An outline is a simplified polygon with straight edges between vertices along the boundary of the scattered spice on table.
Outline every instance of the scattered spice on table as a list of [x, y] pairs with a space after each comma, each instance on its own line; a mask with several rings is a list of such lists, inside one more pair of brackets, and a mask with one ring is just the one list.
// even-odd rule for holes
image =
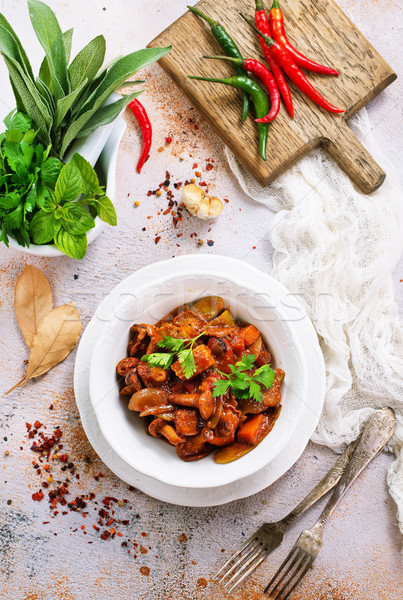
[[[31, 444], [30, 448], [34, 455], [32, 466], [41, 483], [39, 489], [32, 494], [32, 500], [38, 502], [48, 500], [51, 515], [50, 520], [42, 521], [43, 525], [49, 525], [52, 519], [72, 513], [80, 513], [82, 518], [88, 520], [83, 524], [72, 529], [71, 533], [81, 533], [82, 535], [95, 534], [103, 541], [112, 540], [116, 537], [121, 538], [121, 547], [134, 558], [137, 558], [137, 552], [144, 554], [144, 547], [130, 537], [131, 524], [141, 518], [139, 514], [129, 514], [134, 509], [128, 498], [120, 499], [110, 495], [106, 495], [100, 498], [93, 492], [79, 493], [73, 490], [80, 478], [79, 468], [66, 451], [62, 441], [63, 433], [60, 427], [56, 426], [49, 433], [47, 427], [37, 419], [33, 424], [26, 422], [27, 437]], [[97, 482], [105, 476], [101, 471], [92, 476]], [[128, 486], [128, 491], [134, 491], [133, 486]], [[147, 533], [143, 531], [141, 537], [147, 537]], [[87, 457], [86, 464], [92, 462]], [[147, 551], [153, 548], [150, 546]]]

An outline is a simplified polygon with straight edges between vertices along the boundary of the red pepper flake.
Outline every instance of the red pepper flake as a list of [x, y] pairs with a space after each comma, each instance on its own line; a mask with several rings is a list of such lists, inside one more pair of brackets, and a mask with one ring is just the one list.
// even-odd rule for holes
[[34, 427], [37, 429], [40, 429], [38, 428], [42, 427], [42, 423], [39, 421], [37, 419], [34, 423]]
[[145, 547], [141, 546], [140, 548], [140, 552], [141, 554], [145, 554], [149, 552], [148, 551]]
[[202, 577], [197, 580], [197, 584], [202, 588], [206, 588], [207, 584], [207, 580], [204, 578]]
[[155, 239], [155, 244], [158, 244], [161, 238], [161, 236], [157, 236]]
[[43, 499], [44, 495], [42, 490], [39, 490], [41, 491], [35, 493], [32, 495], [32, 499], [35, 501], [41, 501]]
[[[147, 533], [143, 532], [141, 534], [142, 537], [147, 537]], [[136, 516], [137, 518], [137, 515]]]
[[198, 166], [197, 162], [196, 164], [195, 162], [192, 167], [194, 169], [196, 169]]
[[183, 533], [179, 535], [178, 540], [181, 543], [185, 543], [188, 539], [186, 534], [184, 533]]
[[26, 424], [25, 424], [28, 431], [32, 428], [32, 424], [26, 422]]
[[173, 139], [172, 141], [172, 137], [168, 136], [165, 140], [166, 144], [168, 144], [168, 145], [172, 143]]
[[150, 568], [145, 566], [142, 566], [140, 569], [140, 573], [145, 576], [149, 576], [150, 572]]
[[201, 177], [201, 172], [199, 171], [195, 171], [196, 178], [197, 177], [201, 178], [199, 177]]
[[211, 171], [214, 167], [214, 165], [210, 163], [209, 162], [206, 166], [206, 171]]
[[102, 540], [107, 540], [111, 535], [111, 534], [108, 530], [104, 530], [101, 535], [102, 536], [100, 536]]
[[256, 249], [256, 246], [252, 246], [252, 249]]

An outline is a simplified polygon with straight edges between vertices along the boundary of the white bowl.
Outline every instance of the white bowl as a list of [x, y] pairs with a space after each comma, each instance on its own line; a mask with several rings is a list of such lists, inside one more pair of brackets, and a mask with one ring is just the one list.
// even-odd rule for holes
[[[90, 378], [90, 391], [91, 401], [103, 435], [118, 455], [136, 470], [148, 476], [170, 485], [191, 488], [212, 488], [228, 484], [253, 474], [275, 459], [285, 445], [291, 441], [302, 410], [309, 410], [310, 399], [307, 390], [307, 374], [309, 369], [303, 340], [298, 337], [295, 321], [306, 317], [305, 311], [296, 301], [284, 302], [287, 295], [285, 288], [271, 277], [271, 294], [263, 293], [258, 288], [246, 287], [232, 276], [197, 270], [193, 274], [176, 275], [156, 280], [119, 298], [97, 344], [91, 361]], [[254, 324], [259, 328], [273, 355], [273, 366], [285, 369], [286, 375], [282, 388], [282, 411], [271, 433], [252, 451], [234, 462], [223, 465], [215, 464], [212, 454], [202, 460], [188, 463], [182, 461], [176, 456], [175, 448], [158, 439], [146, 435], [143, 424], [137, 413], [127, 410], [128, 398], [119, 396], [118, 382], [115, 371], [116, 364], [127, 355], [130, 327], [134, 322], [153, 323], [178, 305], [198, 299], [208, 295], [221, 295], [237, 318]]]
[[[84, 140], [80, 140], [66, 158], [66, 163], [76, 151], [78, 152], [94, 166], [98, 162], [105, 177], [106, 183], [106, 195], [113, 201], [115, 196], [116, 186], [116, 167], [119, 145], [126, 128], [125, 122], [121, 117], [114, 122], [108, 125], [101, 127], [90, 136]], [[9, 247], [35, 256], [48, 257], [67, 256], [53, 244], [48, 244], [40, 245], [32, 244], [28, 247], [21, 246], [10, 234], [9, 239]], [[95, 227], [88, 231], [87, 236], [87, 244], [91, 243], [100, 235], [106, 224], [97, 216], [95, 219]]]

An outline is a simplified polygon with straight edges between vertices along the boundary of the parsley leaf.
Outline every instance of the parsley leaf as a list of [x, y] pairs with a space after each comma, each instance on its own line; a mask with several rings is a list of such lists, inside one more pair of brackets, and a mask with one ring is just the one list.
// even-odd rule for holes
[[230, 386], [233, 395], [237, 398], [242, 399], [246, 399], [250, 398], [258, 402], [262, 402], [262, 387], [267, 389], [272, 387], [276, 375], [270, 365], [264, 365], [260, 367], [250, 376], [246, 371], [251, 371], [255, 363], [255, 356], [251, 354], [242, 357], [242, 359], [233, 365], [229, 365], [231, 374], [221, 373], [226, 379], [216, 381], [213, 388], [213, 396], [216, 397], [225, 394]]
[[227, 391], [230, 385], [230, 381], [228, 380], [217, 380], [215, 383], [212, 394], [214, 398], [225, 394]]
[[164, 336], [162, 340], [158, 343], [158, 347], [165, 348], [172, 351], [173, 352], [179, 352], [184, 349], [185, 344], [185, 340], [181, 339], [177, 339], [170, 336]]
[[190, 378], [196, 370], [196, 367], [192, 349], [191, 348], [180, 351], [178, 354], [178, 359], [181, 366], [184, 372], [186, 379]]
[[144, 355], [141, 359], [143, 362], [147, 362], [150, 366], [161, 367], [159, 368], [167, 369], [171, 365], [173, 361], [174, 355], [170, 353], [153, 353], [148, 355]]
[[275, 378], [275, 374], [272, 368], [268, 365], [264, 365], [257, 369], [253, 376], [253, 380], [254, 380], [262, 384], [266, 388], [272, 387]]

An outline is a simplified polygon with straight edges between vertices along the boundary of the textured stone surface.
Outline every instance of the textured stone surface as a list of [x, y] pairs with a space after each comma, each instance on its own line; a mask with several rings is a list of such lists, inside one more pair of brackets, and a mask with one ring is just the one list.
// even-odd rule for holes
[[[115, 599], [122, 596], [144, 600], [223, 600], [226, 596], [210, 582], [211, 575], [248, 534], [264, 521], [279, 518], [300, 500], [335, 460], [332, 451], [310, 444], [298, 463], [269, 489], [247, 499], [218, 508], [199, 509], [175, 507], [156, 501], [135, 490], [131, 491], [102, 465], [87, 441], [80, 424], [72, 389], [74, 354], [45, 377], [2, 399], [0, 429], [0, 598], [20, 600], [48, 600]], [[26, 263], [41, 267], [52, 283], [56, 306], [72, 299], [86, 324], [103, 296], [126, 275], [151, 262], [186, 253], [217, 253], [234, 256], [270, 272], [270, 211], [244, 197], [225, 163], [220, 142], [157, 65], [146, 72], [147, 90], [142, 99], [152, 117], [154, 128], [154, 150], [141, 178], [134, 172], [140, 144], [137, 125], [127, 115], [128, 127], [120, 149], [116, 201], [120, 226], [106, 230], [90, 249], [82, 264], [66, 258], [38, 259], [0, 247], [0, 316], [1, 390], [6, 390], [20, 378], [28, 354], [13, 313], [13, 289], [18, 275]], [[323, 551], [295, 597], [300, 600], [398, 600], [399, 542], [393, 502], [386, 491], [385, 474], [392, 457], [383, 454], [366, 470], [332, 518], [326, 531]], [[88, 0], [85, 5], [77, 0], [51, 0], [64, 29], [75, 26], [73, 51], [102, 31], [107, 39], [109, 58], [143, 46], [185, 9], [186, 1], [154, 3], [124, 0]], [[69, 502], [79, 494], [97, 494], [84, 511], [89, 515], [68, 511], [51, 518], [48, 501], [34, 502], [31, 497], [46, 477], [37, 475], [32, 463], [35, 457], [26, 438], [26, 422], [33, 423], [37, 419], [47, 425], [47, 432], [59, 424], [63, 432], [62, 442], [81, 479], [71, 476]], [[146, 194], [165, 179], [165, 170], [171, 171], [171, 183], [193, 177], [197, 169], [213, 194], [230, 199], [218, 221], [212, 225], [185, 218], [176, 231], [170, 215], [157, 214], [168, 208], [164, 193], [160, 199]], [[342, 0], [339, 4], [399, 74], [398, 27], [401, 11], [398, 0]], [[401, 125], [401, 84], [399, 80], [370, 104], [370, 115], [381, 147], [399, 169], [403, 158], [403, 140], [396, 135]], [[257, 600], [264, 597], [261, 588], [285, 556], [301, 529], [313, 523], [320, 509], [316, 508], [292, 527], [283, 544], [232, 599]], [[0, 8], [35, 55], [37, 68], [41, 54], [30, 29], [25, 0], [0, 0]], [[124, 535], [103, 541], [93, 526], [99, 517], [97, 513], [106, 495], [130, 501], [115, 508], [114, 518], [130, 522], [115, 527]], [[5, 71], [1, 63], [0, 115], [12, 107]], [[197, 246], [198, 238], [215, 241], [214, 246]], [[206, 172], [207, 159], [214, 159], [214, 168]], [[396, 269], [396, 288], [403, 274]], [[55, 481], [61, 466], [52, 467]], [[167, 135], [173, 136], [173, 144], [165, 145]], [[127, 548], [120, 545], [130, 538]]]

